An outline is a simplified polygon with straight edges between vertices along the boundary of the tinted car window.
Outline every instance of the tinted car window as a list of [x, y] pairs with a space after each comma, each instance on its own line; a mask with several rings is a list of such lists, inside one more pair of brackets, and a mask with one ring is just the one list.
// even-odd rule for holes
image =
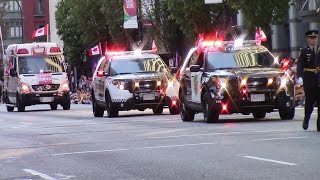
[[229, 68], [248, 67], [258, 66], [269, 67], [273, 67], [274, 58], [268, 51], [252, 53], [253, 52], [247, 52], [239, 51], [234, 53], [216, 52], [208, 52], [207, 61], [207, 69], [224, 68]]
[[169, 73], [169, 71], [166, 65], [163, 61], [162, 59], [156, 58], [125, 58], [123, 59], [115, 59], [111, 62], [111, 66], [110, 70], [112, 75], [120, 74], [125, 73], [134, 73], [153, 72], [160, 72]]

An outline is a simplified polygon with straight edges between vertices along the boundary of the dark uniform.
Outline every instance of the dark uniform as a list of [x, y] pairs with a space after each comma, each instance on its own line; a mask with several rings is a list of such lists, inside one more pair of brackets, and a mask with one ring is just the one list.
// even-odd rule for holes
[[[299, 60], [298, 58], [297, 76], [303, 78], [303, 83], [305, 94], [306, 99], [305, 106], [305, 115], [304, 120], [302, 125], [304, 130], [308, 129], [309, 120], [312, 113], [313, 109], [315, 103], [320, 104], [320, 50], [319, 45], [312, 47], [309, 45], [301, 49], [300, 48]], [[316, 38], [319, 32], [315, 30], [309, 31], [304, 34], [309, 38], [313, 36]], [[320, 131], [320, 108], [318, 108], [317, 126], [317, 130]]]

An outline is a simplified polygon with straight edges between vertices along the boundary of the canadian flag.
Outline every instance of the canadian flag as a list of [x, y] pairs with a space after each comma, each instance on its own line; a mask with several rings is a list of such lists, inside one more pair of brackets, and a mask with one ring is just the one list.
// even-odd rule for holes
[[157, 47], [154, 40], [153, 39], [152, 46], [152, 52], [157, 52]]
[[255, 40], [262, 42], [268, 41], [267, 40], [267, 38], [264, 32], [261, 28], [262, 27], [258, 27], [257, 29], [256, 27]]
[[48, 35], [48, 24], [43, 27], [34, 31], [33, 32], [32, 38], [33, 36], [33, 38], [41, 36]]
[[90, 57], [96, 55], [101, 55], [102, 53], [101, 44], [99, 41], [99, 44], [93, 47], [88, 50], [88, 54]]

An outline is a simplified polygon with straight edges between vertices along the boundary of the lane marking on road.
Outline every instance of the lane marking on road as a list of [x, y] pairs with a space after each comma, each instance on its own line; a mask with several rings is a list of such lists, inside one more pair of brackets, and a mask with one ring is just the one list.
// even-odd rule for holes
[[299, 139], [308, 138], [305, 136], [302, 136], [298, 137], [289, 137], [277, 138], [273, 138], [259, 139], [252, 140], [253, 142], [264, 141], [268, 141], [279, 140], [294, 139]]
[[243, 131], [225, 132], [218, 132], [202, 134], [187, 134], [183, 135], [167, 136], [149, 137], [151, 139], [156, 139], [173, 138], [188, 137], [203, 136], [220, 135], [225, 135], [242, 134], [247, 134], [262, 133], [279, 132], [297, 132], [297, 129], [288, 129], [284, 130], [277, 130], [259, 131]]
[[146, 133], [138, 135], [136, 136], [147, 136], [152, 135], [163, 134], [175, 132], [189, 130], [187, 129], [174, 129], [170, 130], [166, 130], [153, 132]]
[[173, 145], [155, 146], [151, 146], [136, 148], [132, 148], [114, 149], [99, 150], [89, 151], [80, 151], [76, 152], [62, 153], [50, 154], [53, 156], [73, 155], [80, 154], [98, 153], [109, 152], [127, 151], [138, 150], [156, 149], [165, 148], [185, 147], [190, 146], [194, 146], [209, 145], [213, 145], [218, 143], [216, 142], [212, 142], [208, 143], [204, 143], [188, 144], [181, 144]]
[[298, 164], [287, 162], [281, 161], [269, 159], [259, 157], [251, 156], [242, 156], [245, 158], [257, 160], [269, 162], [281, 164], [285, 165], [294, 166]]
[[24, 169], [22, 170], [33, 175], [39, 176], [40, 177], [46, 180], [57, 180], [57, 179], [50, 176], [36, 171], [31, 169]]

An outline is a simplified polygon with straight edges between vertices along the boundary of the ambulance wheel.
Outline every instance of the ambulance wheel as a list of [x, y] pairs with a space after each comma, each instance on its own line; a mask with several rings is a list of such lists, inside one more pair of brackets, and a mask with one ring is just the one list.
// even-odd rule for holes
[[70, 96], [66, 97], [68, 98], [60, 105], [63, 107], [63, 110], [70, 110], [71, 103], [70, 98]]
[[57, 110], [58, 105], [55, 103], [51, 104], [50, 105], [51, 110]]
[[155, 115], [159, 115], [163, 113], [163, 105], [159, 105], [158, 107], [153, 108], [153, 112]]
[[117, 108], [113, 106], [111, 99], [111, 98], [108, 92], [106, 92], [106, 101], [107, 109], [106, 107], [108, 117], [110, 118], [114, 117], [118, 117], [119, 113], [118, 109]]
[[17, 102], [17, 106], [18, 112], [24, 112], [25, 110], [25, 106], [21, 100], [18, 94], [16, 96]]
[[10, 106], [6, 106], [8, 112], [13, 112], [14, 111], [14, 107]]

